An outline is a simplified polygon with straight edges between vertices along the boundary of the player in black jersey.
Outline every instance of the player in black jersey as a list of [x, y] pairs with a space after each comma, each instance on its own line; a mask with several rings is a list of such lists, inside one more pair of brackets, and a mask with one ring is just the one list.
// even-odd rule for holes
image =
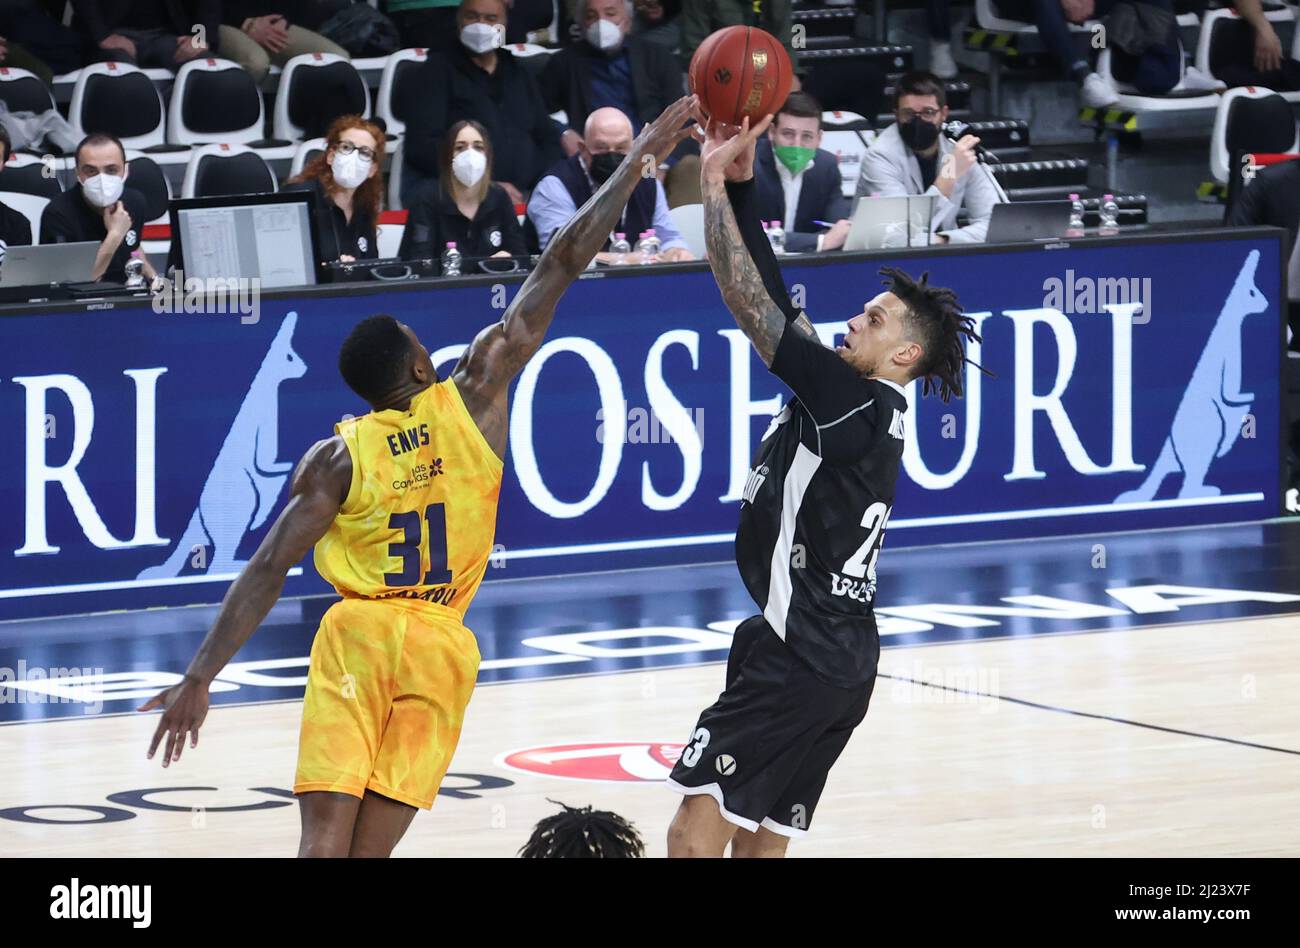
[[905, 384], [920, 377], [924, 394], [961, 395], [965, 339], [979, 339], [952, 291], [915, 281], [899, 269], [884, 269], [888, 287], [848, 321], [844, 342], [834, 350], [822, 344], [807, 317], [792, 306], [756, 210], [753, 177], [754, 143], [772, 121], [728, 133], [699, 117], [704, 129], [702, 183], [708, 257], [725, 302], [771, 371], [789, 386], [794, 396], [773, 420], [760, 445], [742, 499], [735, 551], [740, 574], [761, 613], [740, 624], [730, 651], [724, 692], [700, 717], [667, 783], [685, 796], [669, 830], [669, 856], [723, 856], [730, 841], [733, 856], [783, 856], [790, 837], [806, 832], [830, 769], [865, 715], [876, 677], [879, 643], [873, 611], [876, 561], [891, 511], [904, 438]]

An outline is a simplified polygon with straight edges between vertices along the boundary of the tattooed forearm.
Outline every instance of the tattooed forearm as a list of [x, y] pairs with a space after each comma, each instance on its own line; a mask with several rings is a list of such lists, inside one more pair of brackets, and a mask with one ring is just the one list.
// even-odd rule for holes
[[766, 365], [771, 366], [786, 323], [785, 316], [768, 294], [762, 279], [745, 245], [722, 181], [705, 181], [703, 188], [705, 235], [709, 261], [724, 300], [740, 327], [747, 334]]

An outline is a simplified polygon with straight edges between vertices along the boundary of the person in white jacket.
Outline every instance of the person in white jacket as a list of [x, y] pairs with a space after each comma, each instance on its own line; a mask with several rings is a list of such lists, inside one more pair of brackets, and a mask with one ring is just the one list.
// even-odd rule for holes
[[[975, 149], [980, 139], [967, 134], [954, 144], [942, 134], [940, 127], [949, 115], [943, 83], [931, 74], [916, 71], [902, 76], [896, 84], [895, 123], [879, 135], [865, 155], [856, 191], [857, 197], [872, 196], [932, 195], [936, 197], [931, 225], [935, 240], [940, 243], [984, 242], [993, 204], [1002, 200], [988, 168], [978, 167]], [[964, 206], [970, 222], [958, 228], [957, 215]]]

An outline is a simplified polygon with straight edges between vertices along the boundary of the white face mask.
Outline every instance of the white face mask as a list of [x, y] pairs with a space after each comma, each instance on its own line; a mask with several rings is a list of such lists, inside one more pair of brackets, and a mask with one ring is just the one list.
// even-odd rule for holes
[[623, 38], [622, 32], [616, 24], [607, 19], [601, 18], [590, 24], [587, 28], [585, 34], [588, 43], [592, 46], [603, 51], [608, 52], [615, 50], [622, 44]]
[[87, 200], [93, 205], [100, 208], [110, 207], [120, 199], [124, 188], [124, 177], [101, 173], [83, 182], [82, 187]]
[[371, 163], [363, 158], [360, 153], [355, 151], [347, 155], [336, 152], [331, 164], [331, 168], [334, 179], [342, 188], [351, 189], [360, 186], [367, 178], [369, 174]]
[[485, 154], [471, 147], [456, 155], [453, 159], [451, 164], [453, 175], [464, 187], [474, 187], [482, 178], [486, 170], [486, 158]]
[[504, 42], [504, 29], [498, 25], [483, 23], [469, 23], [461, 31], [460, 37], [462, 44], [476, 54], [482, 54], [502, 46]]

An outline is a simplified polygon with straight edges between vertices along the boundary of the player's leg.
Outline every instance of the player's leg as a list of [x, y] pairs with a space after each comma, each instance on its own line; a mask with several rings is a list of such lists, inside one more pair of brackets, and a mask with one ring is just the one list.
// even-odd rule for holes
[[351, 794], [325, 791], [312, 791], [299, 794], [301, 829], [299, 857], [345, 857], [349, 854], [361, 799]]
[[746, 832], [722, 816], [718, 803], [710, 796], [702, 794], [684, 797], [668, 831], [668, 857], [673, 858], [719, 858], [725, 855], [727, 845], [736, 832]]
[[299, 796], [303, 830], [300, 855], [347, 856], [351, 848], [358, 812], [390, 710], [398, 648], [383, 621], [393, 616], [381, 604], [346, 599], [327, 610], [312, 646], [300, 737], [298, 763], [293, 790]]
[[754, 834], [800, 766], [805, 755], [838, 714], [827, 707], [820, 689], [804, 691], [799, 686], [810, 674], [760, 615], [738, 626], [728, 666], [726, 690], [701, 715], [666, 784], [686, 796], [669, 831], [669, 855], [721, 856], [738, 827]]
[[784, 858], [789, 842], [789, 837], [773, 832], [765, 827], [760, 827], [756, 833], [741, 829], [732, 837], [731, 854], [733, 858]]
[[473, 634], [454, 616], [436, 614], [420, 603], [393, 605], [398, 614], [392, 632], [402, 644], [389, 716], [382, 734], [359, 817], [351, 855], [387, 856], [401, 839], [417, 809], [431, 809], [457, 747], [466, 710], [475, 685], [480, 656]]
[[415, 807], [367, 790], [358, 810], [348, 855], [352, 857], [373, 858], [387, 858], [408, 829], [417, 810]]

